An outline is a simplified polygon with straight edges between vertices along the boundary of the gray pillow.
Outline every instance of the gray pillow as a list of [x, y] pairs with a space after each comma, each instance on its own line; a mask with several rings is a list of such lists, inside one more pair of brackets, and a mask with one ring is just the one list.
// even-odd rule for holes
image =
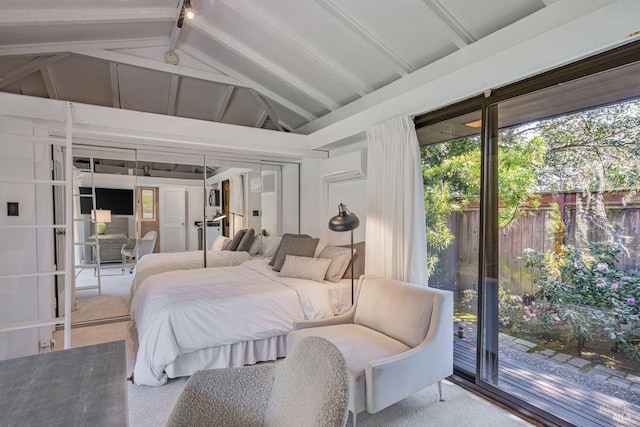
[[232, 239], [228, 239], [227, 237], [227, 239], [223, 244], [221, 248], [221, 250], [226, 251], [228, 251], [230, 246], [232, 242]]
[[287, 255], [291, 255], [305, 257], [309, 257], [313, 258], [317, 244], [318, 246], [319, 238], [303, 237], [291, 237], [283, 236], [279, 251], [275, 262], [273, 268], [274, 271], [280, 271], [285, 261]]
[[244, 234], [236, 250], [239, 251], [246, 251], [248, 252], [253, 242], [255, 233], [254, 229], [248, 229]]
[[278, 247], [274, 253], [271, 260], [270, 259], [269, 265], [274, 266], [280, 249], [284, 240], [287, 239], [299, 237], [297, 238], [305, 237], [307, 238], [311, 236], [304, 234], [297, 234], [285, 233], [281, 238]]
[[244, 230], [239, 230], [233, 238], [229, 247], [228, 250], [232, 251], [236, 251], [246, 231], [246, 229], [242, 229]]
[[319, 258], [301, 257], [291, 255], [287, 255], [281, 270], [278, 276], [285, 277], [298, 278], [322, 282], [331, 263], [330, 259]]
[[[359, 279], [361, 275], [365, 274], [365, 242], [360, 242], [355, 244], [354, 245], [354, 262], [353, 275], [355, 279]], [[351, 268], [349, 265], [344, 274], [343, 279], [351, 279]], [[341, 247], [350, 248], [350, 245], [345, 245]]]
[[346, 248], [327, 245], [317, 257], [320, 258], [330, 259], [331, 263], [326, 273], [325, 279], [333, 282], [337, 282], [341, 280], [351, 260], [351, 250]]

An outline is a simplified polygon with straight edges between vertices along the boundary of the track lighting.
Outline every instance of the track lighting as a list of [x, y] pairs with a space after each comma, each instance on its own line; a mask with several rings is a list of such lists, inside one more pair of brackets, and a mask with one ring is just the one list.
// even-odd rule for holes
[[194, 18], [195, 15], [193, 9], [191, 5], [191, 0], [184, 0], [179, 18], [178, 19], [177, 24], [178, 28], [182, 28], [183, 22], [185, 18], [185, 17], [190, 20]]

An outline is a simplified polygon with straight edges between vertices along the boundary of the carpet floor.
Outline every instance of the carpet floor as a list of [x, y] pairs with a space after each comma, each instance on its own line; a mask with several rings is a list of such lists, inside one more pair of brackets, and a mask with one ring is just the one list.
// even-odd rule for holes
[[[119, 263], [117, 264], [109, 264], [101, 269], [101, 292], [100, 296], [97, 289], [76, 290], [77, 305], [77, 309], [72, 312], [72, 323], [104, 319], [129, 315], [130, 290], [132, 275], [127, 272], [123, 274]], [[97, 285], [97, 278], [94, 274], [94, 269], [90, 268], [80, 269], [76, 272], [76, 287], [90, 286]]]

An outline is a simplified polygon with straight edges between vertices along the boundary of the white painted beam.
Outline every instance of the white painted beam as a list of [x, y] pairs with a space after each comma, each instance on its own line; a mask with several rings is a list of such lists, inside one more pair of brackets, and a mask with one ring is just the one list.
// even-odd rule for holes
[[38, 57], [33, 59], [26, 64], [0, 77], [0, 89], [15, 82], [37, 71], [46, 66], [51, 65], [63, 59], [68, 56], [66, 53], [53, 56], [45, 57]]
[[303, 41], [298, 35], [292, 33], [278, 22], [263, 12], [259, 12], [253, 4], [249, 4], [246, 0], [223, 0], [225, 5], [251, 21], [255, 25], [263, 31], [270, 34], [279, 40], [282, 45], [290, 48], [325, 70], [348, 86], [356, 93], [362, 96], [375, 90], [360, 79], [319, 51], [313, 46], [307, 42]]
[[152, 38], [119, 40], [83, 41], [52, 43], [26, 44], [6, 45], [0, 47], [0, 56], [19, 55], [37, 55], [84, 50], [119, 49], [130, 49], [150, 47], [167, 46], [167, 37], [161, 37], [159, 38]]
[[168, 64], [164, 62], [156, 61], [131, 55], [104, 50], [82, 50], [71, 52], [75, 54], [90, 57], [107, 61], [160, 71], [187, 77], [229, 85], [237, 85], [242, 86], [241, 82], [231, 77], [219, 74], [176, 65]]
[[262, 128], [268, 116], [267, 110], [266, 112], [265, 108], [261, 109], [256, 120], [254, 127], [258, 128]]
[[208, 38], [217, 42], [261, 68], [288, 85], [289, 87], [310, 98], [324, 107], [331, 111], [340, 107], [340, 105], [321, 92], [299, 78], [284, 68], [265, 57], [218, 28], [213, 26], [202, 20], [194, 20], [190, 25]]
[[319, 5], [351, 31], [376, 50], [400, 76], [405, 76], [414, 71], [413, 67], [402, 59], [373, 35], [330, 0], [314, 0]]
[[178, 92], [179, 82], [180, 76], [175, 74], [171, 76], [169, 92], [167, 106], [167, 115], [176, 116], [176, 109]]
[[[178, 0], [177, 11], [174, 10], [174, 24], [170, 33], [168, 46], [170, 51], [175, 49], [181, 33], [182, 27], [178, 27], [177, 23], [181, 15], [184, 2], [184, 0]], [[183, 27], [187, 23], [188, 19], [183, 19]]]
[[209, 56], [194, 48], [187, 45], [183, 45], [178, 50], [183, 52], [195, 59], [234, 78], [242, 83], [240, 86], [251, 88], [285, 107], [304, 118], [310, 121], [318, 118], [315, 115], [289, 100], [279, 95], [240, 73], [230, 68]]
[[279, 118], [277, 114], [271, 105], [259, 94], [253, 90], [250, 90], [251, 94], [262, 107], [263, 109], [267, 111], [268, 115], [279, 131], [284, 131], [283, 127], [279, 123]]
[[129, 22], [138, 23], [171, 21], [175, 19], [175, 8], [103, 8], [99, 9], [79, 8], [72, 9], [38, 10], [13, 10], [0, 14], [0, 27], [22, 26], [85, 24], [125, 23]]
[[225, 90], [220, 100], [214, 119], [215, 122], [220, 122], [226, 112], [231, 98], [235, 90], [235, 86], [228, 86]]
[[368, 128], [391, 118], [405, 115], [409, 116], [436, 109], [482, 93], [487, 89], [496, 88], [541, 73], [640, 38], [632, 35], [639, 28], [636, 16], [640, 16], [640, 2], [633, 0], [562, 0], [542, 9], [533, 14], [450, 55], [386, 86], [342, 108], [297, 129], [299, 133], [310, 134], [310, 148], [316, 149], [363, 135]]
[[462, 48], [476, 41], [476, 40], [448, 10], [443, 6], [439, 0], [423, 0], [423, 2], [433, 13], [442, 24], [445, 31], [450, 39], [458, 48]]
[[54, 99], [59, 99], [59, 95], [57, 89], [50, 67], [48, 65], [41, 68], [40, 70], [49, 98]]
[[112, 97], [112, 106], [115, 108], [121, 108], [120, 97], [119, 83], [118, 66], [116, 63], [109, 63], [110, 71], [110, 81]]

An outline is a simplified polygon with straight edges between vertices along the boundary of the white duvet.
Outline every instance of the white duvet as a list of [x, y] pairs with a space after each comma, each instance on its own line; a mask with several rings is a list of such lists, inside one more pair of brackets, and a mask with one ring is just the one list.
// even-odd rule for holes
[[327, 318], [334, 315], [326, 283], [300, 279], [279, 277], [264, 260], [250, 260], [240, 266], [176, 271], [156, 275], [144, 281], [134, 296], [131, 306], [131, 316], [136, 322], [139, 344], [133, 377], [137, 384], [157, 386], [167, 382], [165, 367], [173, 362], [180, 355], [211, 347], [226, 345], [242, 341], [252, 341], [287, 334], [295, 320]]
[[[204, 267], [204, 259], [202, 251], [191, 251], [189, 252], [165, 253], [154, 253], [142, 257], [135, 267], [134, 274], [131, 285], [131, 297], [133, 298], [138, 288], [143, 281], [151, 276], [170, 271], [198, 269]], [[234, 266], [239, 265], [251, 258], [247, 251], [207, 251], [207, 267], [215, 267]]]

